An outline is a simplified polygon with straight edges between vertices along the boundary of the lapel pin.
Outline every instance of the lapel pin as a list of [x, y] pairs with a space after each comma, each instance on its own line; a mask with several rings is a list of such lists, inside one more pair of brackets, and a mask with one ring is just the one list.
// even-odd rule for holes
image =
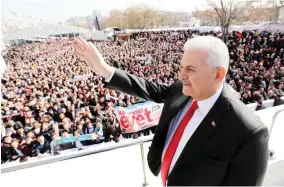
[[216, 124], [213, 120], [212, 122], [212, 126], [215, 127], [216, 125]]

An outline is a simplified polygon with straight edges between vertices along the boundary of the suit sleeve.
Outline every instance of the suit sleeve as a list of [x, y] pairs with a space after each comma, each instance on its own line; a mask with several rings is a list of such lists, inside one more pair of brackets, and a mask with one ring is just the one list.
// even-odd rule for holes
[[35, 156], [38, 156], [40, 154], [40, 150], [38, 145], [36, 145], [35, 148]]
[[110, 81], [106, 83], [105, 87], [125, 93], [131, 95], [142, 98], [146, 100], [152, 101], [157, 103], [161, 103], [165, 102], [165, 99], [169, 90], [170, 86], [159, 84], [149, 81], [146, 80], [146, 79], [135, 76], [118, 69], [115, 69], [113, 76]]
[[51, 147], [49, 142], [47, 142], [46, 147], [46, 152], [44, 153], [51, 153]]
[[235, 186], [259, 186], [262, 184], [267, 168], [269, 153], [268, 143], [269, 137], [269, 133], [267, 127], [263, 126], [254, 132], [253, 137], [244, 144], [239, 150], [233, 158], [229, 166], [226, 177], [223, 185], [228, 186], [234, 185]]

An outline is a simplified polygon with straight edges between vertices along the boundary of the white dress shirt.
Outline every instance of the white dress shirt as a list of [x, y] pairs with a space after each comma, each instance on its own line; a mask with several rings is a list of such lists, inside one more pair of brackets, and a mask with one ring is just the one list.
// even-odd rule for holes
[[115, 70], [113, 69], [109, 77], [105, 77], [105, 82], [110, 82], [110, 81], [112, 78], [115, 72]]
[[[168, 174], [169, 175], [172, 170], [182, 151], [189, 140], [202, 121], [208, 113], [215, 103], [216, 101], [219, 97], [222, 91], [223, 87], [223, 85], [222, 85], [215, 94], [210, 97], [210, 98], [200, 101], [196, 102], [198, 103], [198, 109], [195, 110], [194, 114], [185, 128], [182, 136], [178, 145], [178, 146], [171, 163]], [[178, 126], [186, 113], [191, 105], [193, 100], [191, 99], [185, 106], [176, 116], [172, 121], [169, 127], [169, 130], [166, 139], [165, 146], [163, 150], [162, 159], [163, 160], [164, 155], [167, 148]]]

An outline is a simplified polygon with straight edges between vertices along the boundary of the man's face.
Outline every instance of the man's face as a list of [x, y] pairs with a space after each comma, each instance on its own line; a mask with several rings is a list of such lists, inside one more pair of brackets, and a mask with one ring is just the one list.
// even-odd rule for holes
[[67, 132], [63, 132], [65, 133], [62, 133], [62, 137], [68, 137], [68, 133]]
[[93, 128], [92, 123], [87, 123], [87, 127], [90, 128], [92, 128], [92, 126]]
[[28, 137], [26, 140], [26, 143], [29, 144], [32, 142], [32, 138]]
[[260, 93], [264, 93], [264, 88], [260, 88]]
[[34, 136], [33, 132], [28, 132], [27, 135], [28, 139], [29, 138], [35, 137]]
[[40, 143], [44, 143], [44, 139], [45, 140], [43, 136], [39, 136], [37, 139], [38, 142]]
[[281, 67], [280, 70], [281, 74], [284, 75], [284, 67]]
[[75, 131], [74, 135], [76, 136], [80, 136], [80, 133], [77, 131]]
[[19, 141], [13, 141], [11, 144], [12, 147], [14, 148], [18, 148], [19, 143], [17, 142]]
[[24, 134], [24, 130], [25, 129], [21, 128], [17, 130], [18, 134]]
[[62, 112], [59, 116], [61, 120], [65, 118], [65, 116]]
[[12, 138], [8, 136], [8, 137], [5, 138], [4, 141], [6, 144], [10, 144], [12, 142]]
[[104, 98], [102, 97], [99, 99], [100, 103], [103, 103], [104, 102]]
[[76, 127], [81, 130], [82, 130], [83, 127], [82, 124], [80, 124]]
[[215, 84], [219, 81], [222, 81], [217, 79], [217, 72], [218, 68], [211, 68], [207, 65], [206, 61], [207, 53], [201, 50], [190, 50], [185, 52], [181, 61], [181, 70], [179, 75], [179, 79], [183, 82], [183, 87], [182, 91], [184, 95], [190, 96], [198, 100], [202, 100], [208, 98], [208, 96], [211, 96], [214, 92], [212, 89]]
[[41, 127], [40, 126], [40, 124], [36, 122], [35, 124], [34, 122], [34, 127], [37, 128]]
[[54, 107], [54, 110], [56, 110], [58, 109], [58, 105], [54, 105], [53, 109]]
[[96, 125], [96, 127], [101, 127], [103, 125], [99, 122], [97, 122]]

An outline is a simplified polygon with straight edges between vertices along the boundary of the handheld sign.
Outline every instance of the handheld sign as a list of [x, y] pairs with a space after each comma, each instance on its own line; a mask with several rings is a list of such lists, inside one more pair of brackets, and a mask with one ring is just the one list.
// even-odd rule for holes
[[122, 133], [131, 133], [135, 132], [154, 126], [158, 124], [161, 114], [163, 108], [163, 104], [154, 103], [149, 101], [148, 102], [136, 104], [129, 107], [116, 107], [115, 110], [115, 114], [119, 121], [122, 131]]

